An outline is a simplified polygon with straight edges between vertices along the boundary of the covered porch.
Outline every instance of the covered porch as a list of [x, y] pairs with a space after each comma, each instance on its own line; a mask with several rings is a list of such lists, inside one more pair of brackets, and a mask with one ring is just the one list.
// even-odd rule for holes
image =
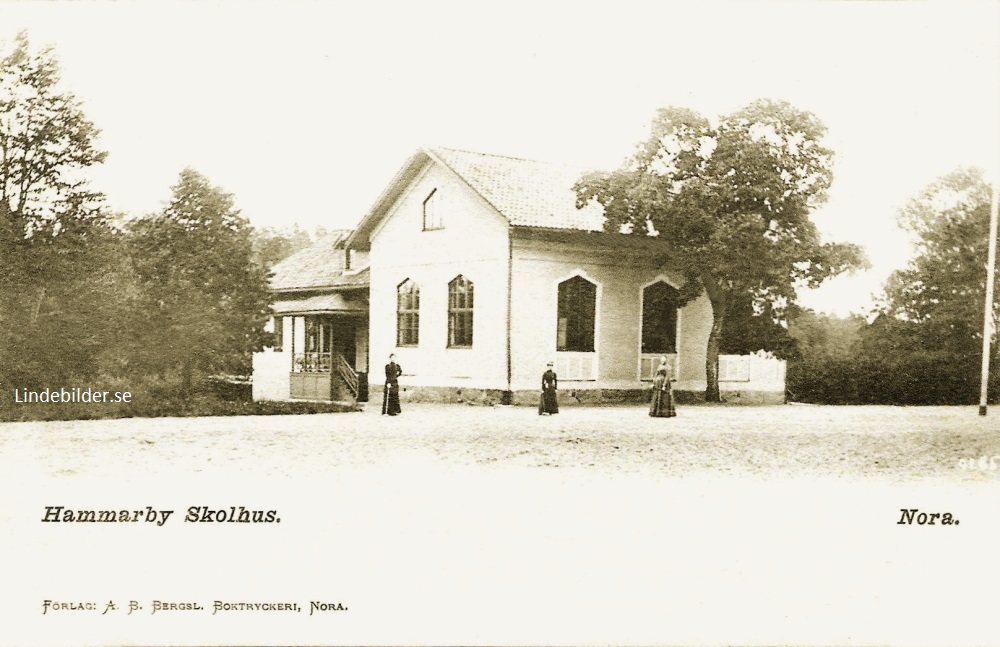
[[347, 401], [362, 402], [367, 400], [368, 346], [368, 319], [366, 298], [337, 292], [328, 294], [303, 296], [298, 298], [287, 298], [274, 304], [274, 339], [281, 339], [281, 346], [275, 349], [285, 355], [289, 400]]

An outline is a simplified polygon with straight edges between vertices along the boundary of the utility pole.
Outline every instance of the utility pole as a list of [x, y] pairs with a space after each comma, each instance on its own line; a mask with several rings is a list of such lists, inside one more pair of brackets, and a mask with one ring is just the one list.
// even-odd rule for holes
[[997, 185], [995, 178], [992, 185], [989, 239], [988, 244], [987, 275], [984, 315], [982, 361], [981, 370], [981, 388], [979, 410], [979, 416], [987, 416], [987, 394], [989, 375], [990, 351], [991, 336], [993, 329], [993, 291], [996, 256], [996, 242], [998, 230], [998, 212], [1000, 205], [1000, 190]]

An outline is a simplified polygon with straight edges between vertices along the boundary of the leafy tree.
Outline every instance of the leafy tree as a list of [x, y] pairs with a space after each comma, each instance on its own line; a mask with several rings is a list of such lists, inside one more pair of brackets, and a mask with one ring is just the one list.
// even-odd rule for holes
[[[786, 320], [778, 317], [770, 303], [755, 303], [750, 294], [735, 295], [728, 306], [720, 337], [720, 353], [725, 354], [742, 355], [754, 353], [761, 350], [769, 351], [779, 358], [786, 359], [794, 355], [796, 351], [795, 340], [790, 336]], [[791, 319], [798, 310], [796, 306], [790, 306], [783, 315]]]
[[58, 62], [51, 47], [32, 56], [27, 35], [23, 32], [17, 36], [14, 49], [0, 63], [0, 201], [5, 211], [4, 234], [18, 240], [36, 233], [59, 233], [65, 219], [79, 219], [98, 214], [103, 203], [103, 196], [88, 189], [86, 169], [105, 160], [107, 154], [96, 147], [95, 142], [99, 132], [83, 113], [80, 102], [72, 93], [59, 91], [60, 76]]
[[662, 108], [653, 119], [650, 135], [617, 172], [586, 174], [576, 185], [578, 207], [594, 200], [604, 206], [607, 230], [661, 236], [671, 243], [668, 262], [682, 273], [686, 280], [681, 292], [682, 303], [706, 293], [712, 305], [713, 322], [708, 342], [706, 364], [706, 401], [719, 401], [718, 360], [722, 329], [731, 305], [746, 294], [757, 304], [769, 304], [779, 318], [796, 297], [796, 286], [818, 286], [824, 279], [865, 263], [857, 245], [823, 244], [808, 214], [824, 201], [832, 179], [831, 152], [820, 144], [826, 129], [815, 116], [783, 102], [759, 100], [713, 124], [693, 111], [680, 108]]
[[794, 351], [789, 358], [786, 379], [786, 386], [790, 399], [797, 401], [830, 404], [856, 403], [858, 396], [858, 359], [857, 346], [867, 323], [863, 318], [855, 315], [845, 318], [817, 313], [808, 309], [803, 309], [788, 319], [788, 334], [794, 341]]
[[131, 259], [142, 288], [146, 321], [135, 351], [136, 360], [146, 368], [164, 374], [173, 369], [179, 370], [183, 392], [191, 390], [194, 375], [216, 372], [250, 373], [250, 353], [261, 348], [264, 337], [263, 326], [269, 314], [269, 300], [266, 271], [253, 261], [252, 228], [235, 207], [233, 196], [211, 185], [207, 179], [194, 170], [185, 169], [174, 187], [172, 197], [162, 213], [135, 221], [130, 226]]
[[[788, 388], [797, 399], [829, 403], [894, 404], [973, 404], [978, 399], [983, 307], [985, 291], [990, 189], [979, 170], [961, 169], [935, 181], [905, 204], [899, 215], [899, 223], [915, 236], [917, 252], [906, 268], [891, 274], [881, 303], [870, 322], [856, 318], [840, 320], [812, 315], [792, 318], [789, 330], [799, 347], [799, 356], [789, 363]], [[995, 400], [1000, 381], [996, 353], [991, 359], [991, 402]]]
[[95, 146], [98, 131], [85, 116], [76, 97], [59, 89], [59, 65], [51, 48], [32, 54], [26, 33], [18, 34], [11, 51], [0, 59], [0, 353], [0, 381], [17, 386], [38, 387], [75, 376], [87, 377], [97, 372], [100, 354], [116, 334], [113, 328], [121, 295], [114, 271], [116, 232], [102, 215], [103, 195], [88, 188], [88, 168], [104, 161], [106, 154]]
[[[966, 168], [957, 170], [935, 181], [905, 204], [899, 215], [899, 224], [914, 235], [916, 252], [906, 268], [894, 272], [887, 281], [879, 317], [865, 333], [862, 351], [887, 359], [883, 366], [893, 365], [893, 374], [885, 383], [895, 382], [897, 399], [958, 404], [975, 401], [978, 392], [986, 279], [985, 263], [988, 246], [990, 187], [979, 169]], [[998, 310], [995, 302], [993, 319], [996, 324]], [[924, 394], [912, 394], [905, 385]]]
[[916, 254], [905, 269], [894, 272], [887, 282], [882, 310], [886, 315], [919, 323], [925, 336], [956, 352], [981, 353], [983, 308], [986, 282], [985, 262], [988, 244], [990, 187], [978, 169], [961, 169], [937, 180], [908, 202], [900, 212], [899, 223], [916, 237]]
[[254, 258], [257, 263], [266, 268], [270, 268], [279, 262], [301, 250], [310, 246], [315, 241], [308, 232], [295, 225], [290, 229], [278, 229], [270, 227], [256, 230], [253, 240]]

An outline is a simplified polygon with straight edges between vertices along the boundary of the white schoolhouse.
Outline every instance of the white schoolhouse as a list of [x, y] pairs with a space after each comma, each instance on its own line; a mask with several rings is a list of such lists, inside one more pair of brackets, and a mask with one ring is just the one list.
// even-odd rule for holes
[[[514, 402], [536, 404], [546, 363], [552, 360], [559, 380], [560, 400], [566, 403], [638, 399], [647, 390], [660, 356], [669, 357], [679, 392], [704, 392], [706, 346], [712, 311], [704, 295], [679, 309], [676, 302], [681, 278], [671, 270], [665, 241], [655, 238], [602, 232], [603, 216], [599, 204], [577, 209], [573, 186], [584, 169], [494, 155], [436, 148], [417, 151], [404, 165], [352, 233], [325, 241], [277, 265], [274, 278], [276, 347], [255, 355], [254, 396], [258, 399], [343, 399], [357, 396], [367, 378], [374, 401], [381, 402], [384, 366], [392, 352], [403, 370], [400, 382], [403, 400]], [[782, 402], [784, 398], [784, 363], [753, 356], [720, 357], [720, 388], [729, 400]]]

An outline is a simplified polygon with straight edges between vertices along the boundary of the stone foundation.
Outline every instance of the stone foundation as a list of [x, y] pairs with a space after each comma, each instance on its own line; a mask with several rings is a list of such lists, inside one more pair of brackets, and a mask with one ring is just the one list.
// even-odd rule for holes
[[[649, 402], [650, 393], [649, 389], [559, 389], [557, 396], [559, 407], [586, 406], [595, 406], [619, 404], [640, 404]], [[513, 395], [513, 404], [538, 407], [541, 394], [539, 390], [530, 390], [528, 391], [516, 391]]]
[[[774, 391], [744, 390], [729, 390], [721, 389], [722, 404], [751, 405], [763, 405], [786, 404], [784, 392]], [[705, 404], [705, 391], [679, 391], [675, 390], [674, 393], [677, 404]]]
[[[465, 404], [484, 406], [491, 406], [503, 404], [504, 390], [451, 387], [430, 387], [426, 386], [412, 387], [400, 387], [400, 402], [403, 407], [407, 402], [428, 403]], [[368, 407], [382, 407], [384, 389], [382, 385], [373, 385], [369, 393], [369, 402]]]
[[739, 390], [722, 390], [721, 395], [724, 402], [728, 404], [763, 405], [786, 404], [785, 392], [781, 391]]
[[[437, 387], [420, 386], [400, 388], [401, 405], [408, 402], [421, 403], [464, 404], [475, 406], [494, 406], [508, 403], [504, 390], [449, 387]], [[560, 407], [613, 405], [622, 404], [647, 404], [650, 399], [650, 388], [633, 389], [559, 389], [558, 402]], [[755, 405], [785, 404], [785, 397], [783, 392], [741, 390], [722, 390], [723, 403]], [[510, 393], [509, 403], [518, 406], [539, 406], [540, 390], [519, 390]], [[704, 403], [704, 392], [673, 390], [678, 404], [691, 404]], [[368, 407], [382, 408], [383, 390], [380, 385], [371, 390]]]

